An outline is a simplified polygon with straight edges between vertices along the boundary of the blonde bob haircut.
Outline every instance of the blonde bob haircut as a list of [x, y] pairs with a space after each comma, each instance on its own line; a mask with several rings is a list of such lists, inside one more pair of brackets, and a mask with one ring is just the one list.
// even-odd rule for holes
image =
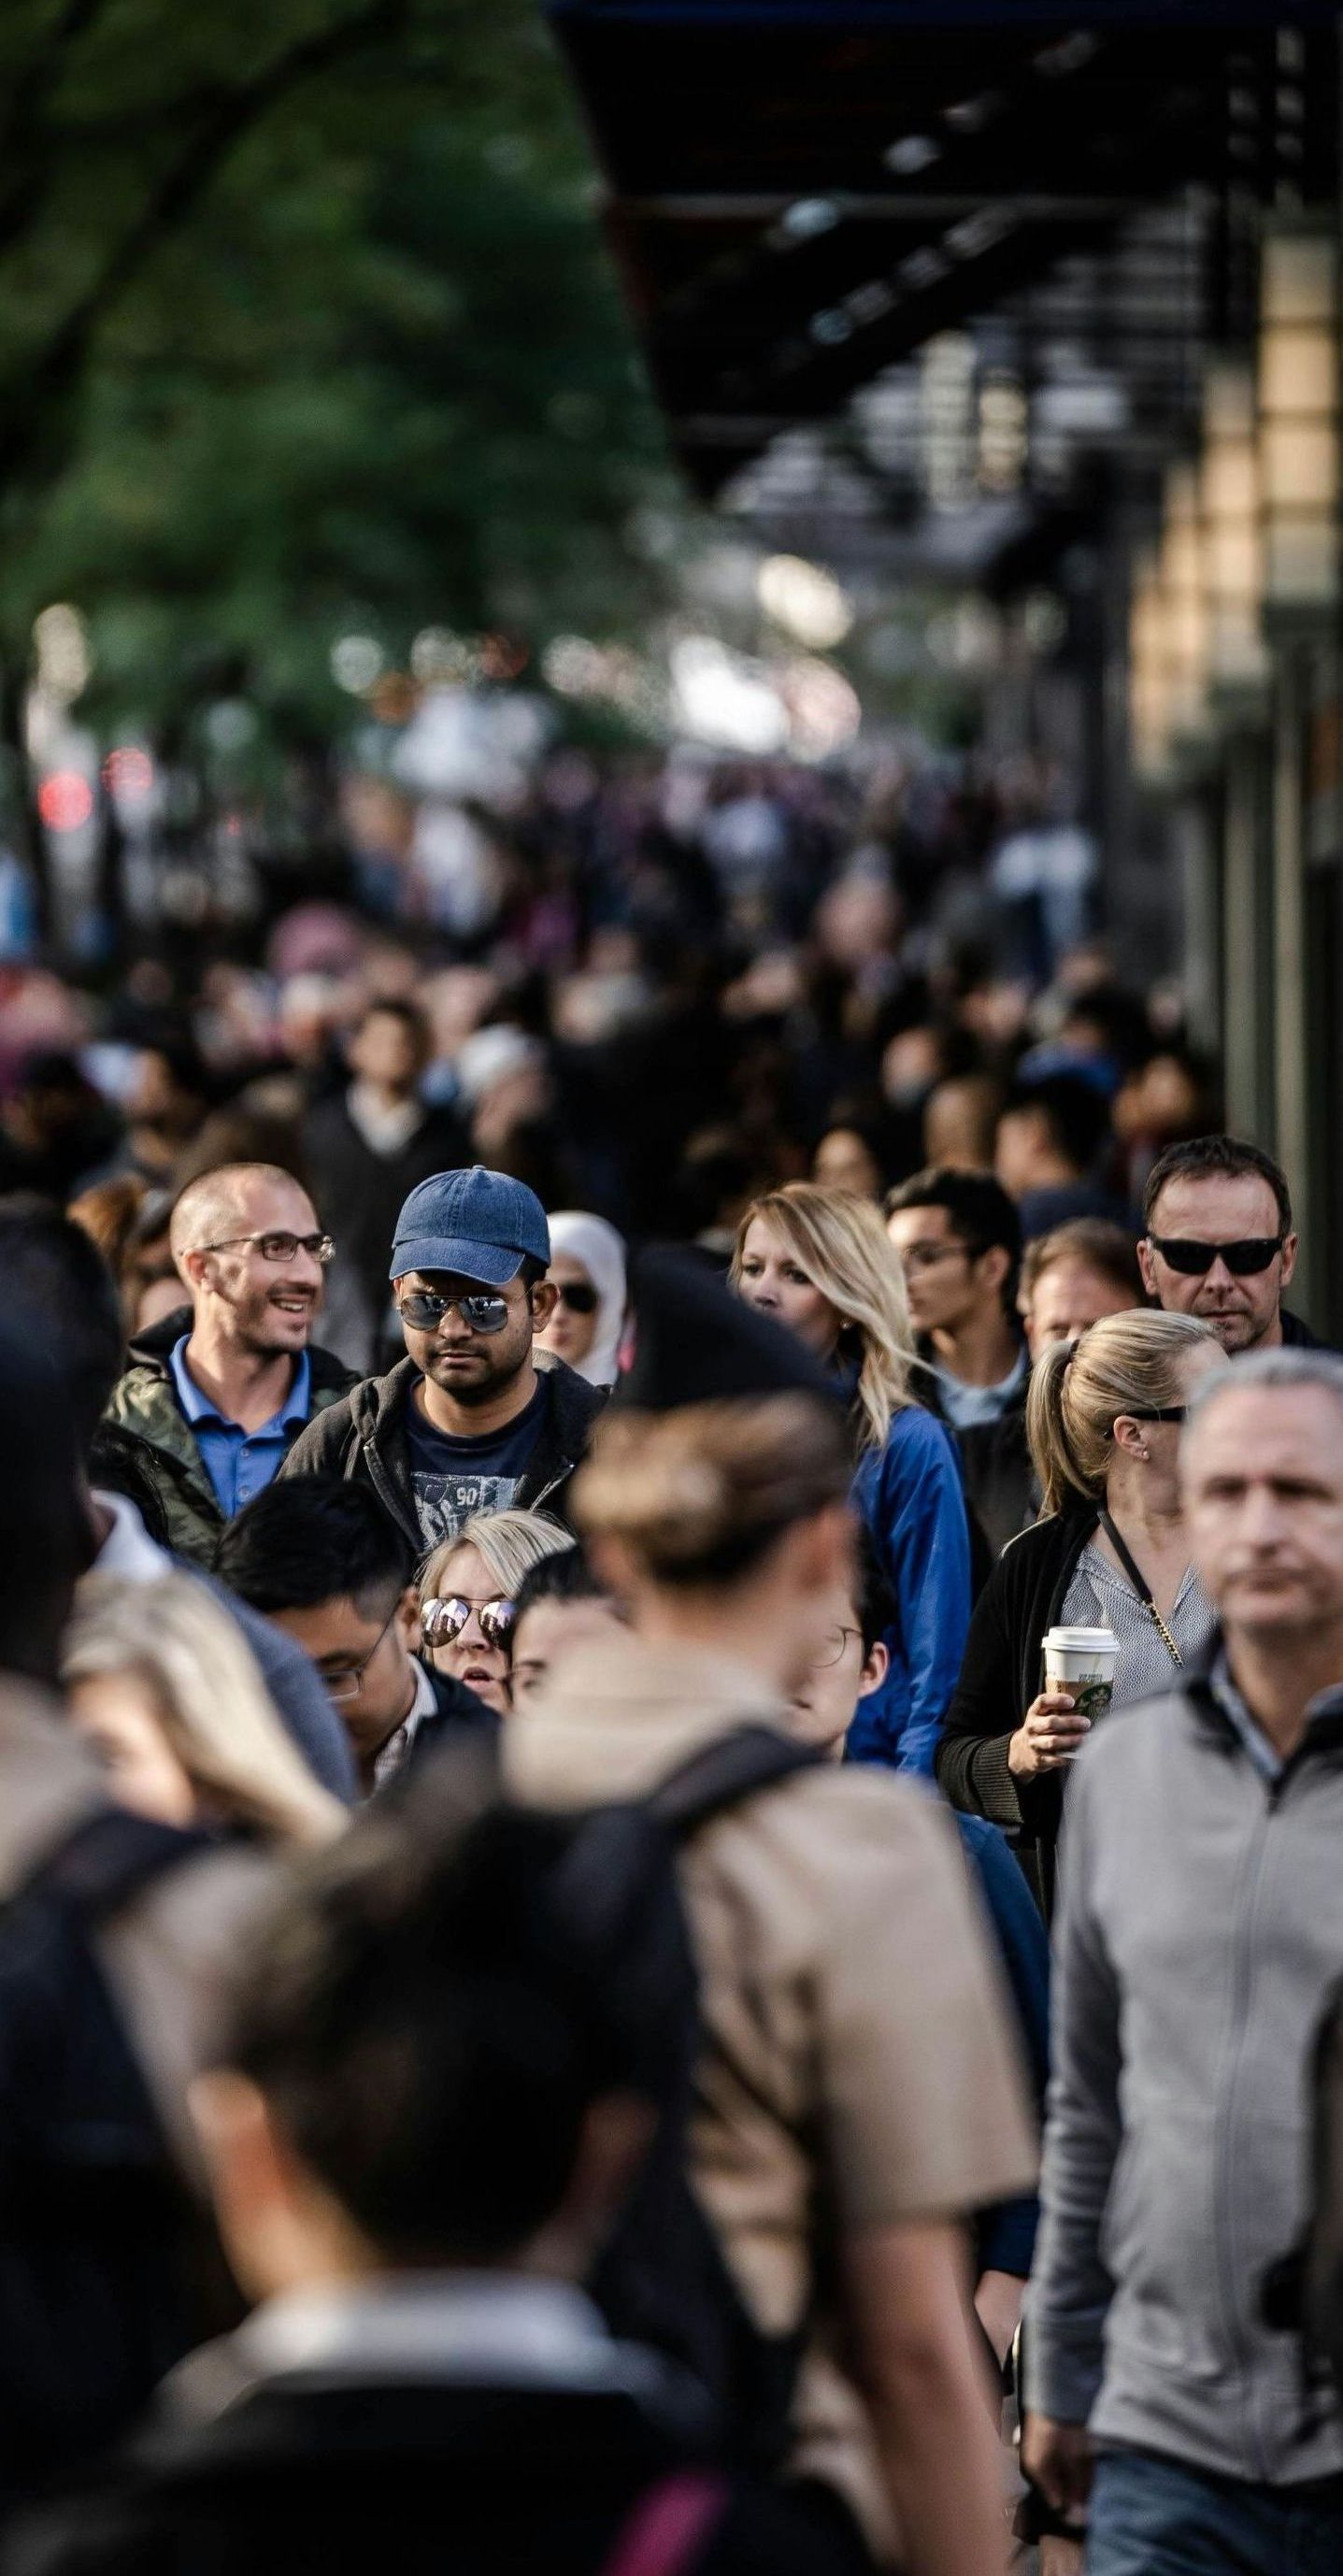
[[235, 1621], [200, 1581], [174, 1570], [146, 1585], [92, 1573], [80, 1582], [62, 1656], [62, 1677], [67, 1684], [112, 1673], [132, 1675], [150, 1691], [164, 1737], [209, 1812], [283, 1842], [316, 1845], [336, 1835], [348, 1821], [343, 1807], [314, 1778], [284, 1729], [250, 1647]]
[[902, 1269], [876, 1205], [851, 1193], [799, 1180], [754, 1201], [739, 1224], [730, 1276], [739, 1285], [746, 1234], [758, 1219], [780, 1236], [812, 1285], [832, 1304], [842, 1319], [839, 1358], [849, 1353], [859, 1362], [854, 1407], [861, 1448], [883, 1448], [896, 1413], [916, 1401], [910, 1385], [911, 1372], [918, 1367]]
[[518, 1508], [491, 1513], [480, 1513], [467, 1520], [454, 1537], [441, 1543], [424, 1562], [417, 1584], [421, 1608], [437, 1597], [448, 1563], [458, 1550], [469, 1545], [479, 1553], [491, 1580], [499, 1585], [502, 1597], [514, 1598], [526, 1574], [545, 1559], [573, 1546], [573, 1534], [548, 1515]]
[[614, 1409], [596, 1423], [588, 1459], [574, 1480], [574, 1518], [586, 1537], [619, 1539], [639, 1573], [662, 1586], [728, 1588], [748, 1575], [792, 1525], [847, 1501], [852, 1471], [842, 1414], [823, 1399], [801, 1392], [691, 1404], [665, 1414]]
[[1026, 1413], [1027, 1442], [1043, 1491], [1046, 1515], [1076, 1505], [1102, 1503], [1114, 1454], [1113, 1424], [1123, 1414], [1179, 1406], [1183, 1401], [1183, 1366], [1195, 1349], [1221, 1349], [1209, 1325], [1186, 1314], [1127, 1309], [1098, 1320], [1072, 1342], [1054, 1342], [1038, 1358], [1029, 1383]]

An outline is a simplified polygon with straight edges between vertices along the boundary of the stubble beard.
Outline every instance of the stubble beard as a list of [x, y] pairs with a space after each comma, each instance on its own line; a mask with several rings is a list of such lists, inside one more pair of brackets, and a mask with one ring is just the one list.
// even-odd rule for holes
[[432, 1369], [425, 1371], [440, 1391], [466, 1410], [483, 1406], [494, 1399], [516, 1380], [525, 1366], [530, 1350], [530, 1342], [510, 1366], [487, 1361], [481, 1373], [475, 1376], [437, 1375]]

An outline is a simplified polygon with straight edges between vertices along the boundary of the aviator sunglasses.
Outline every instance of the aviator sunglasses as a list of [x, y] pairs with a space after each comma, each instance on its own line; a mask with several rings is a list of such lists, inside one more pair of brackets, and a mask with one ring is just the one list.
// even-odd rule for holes
[[512, 1599], [500, 1595], [478, 1606], [459, 1596], [441, 1596], [425, 1602], [421, 1609], [421, 1627], [425, 1643], [432, 1648], [440, 1648], [453, 1642], [462, 1635], [475, 1608], [481, 1632], [490, 1646], [502, 1649], [507, 1646], [516, 1617], [516, 1605]]
[[491, 1336], [503, 1331], [507, 1323], [509, 1311], [507, 1300], [502, 1294], [476, 1292], [447, 1297], [430, 1291], [413, 1291], [401, 1300], [399, 1310], [404, 1321], [417, 1331], [430, 1332], [436, 1330], [451, 1309], [456, 1309], [470, 1333]]
[[1173, 1270], [1183, 1275], [1205, 1276], [1220, 1256], [1231, 1275], [1240, 1277], [1262, 1273], [1283, 1249], [1284, 1237], [1239, 1239], [1219, 1244], [1178, 1238], [1159, 1238], [1153, 1235], [1148, 1238], [1152, 1246]]

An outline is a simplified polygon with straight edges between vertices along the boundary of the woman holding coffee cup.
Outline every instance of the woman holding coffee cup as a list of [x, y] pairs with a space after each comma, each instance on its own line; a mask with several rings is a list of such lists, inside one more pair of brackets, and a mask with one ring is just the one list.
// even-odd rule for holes
[[1102, 1318], [1074, 1342], [1053, 1344], [1036, 1361], [1027, 1401], [1027, 1437], [1044, 1496], [1043, 1516], [1004, 1551], [975, 1607], [960, 1677], [937, 1754], [937, 1778], [953, 1806], [988, 1816], [1010, 1833], [1046, 1916], [1052, 1905], [1055, 1850], [1067, 1769], [1097, 1717], [1167, 1686], [1172, 1672], [1198, 1659], [1211, 1637], [1214, 1616], [1188, 1560], [1178, 1485], [1178, 1443], [1186, 1405], [1198, 1381], [1224, 1357], [1214, 1333], [1193, 1317], [1135, 1309]]

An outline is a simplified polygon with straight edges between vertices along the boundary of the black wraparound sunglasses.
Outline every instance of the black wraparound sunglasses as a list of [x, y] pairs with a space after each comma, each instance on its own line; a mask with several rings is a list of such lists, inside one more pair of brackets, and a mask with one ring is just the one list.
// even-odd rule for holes
[[1152, 1247], [1174, 1271], [1187, 1276], [1205, 1276], [1219, 1256], [1232, 1276], [1246, 1276], [1262, 1273], [1283, 1249], [1284, 1236], [1270, 1238], [1247, 1238], [1219, 1243], [1210, 1243], [1189, 1239], [1148, 1237]]
[[586, 1282], [555, 1282], [558, 1301], [576, 1314], [589, 1315], [595, 1312], [599, 1301], [597, 1288]]
[[1122, 1418], [1143, 1421], [1184, 1424], [1187, 1418], [1187, 1405], [1145, 1408], [1136, 1406], [1124, 1406]]

